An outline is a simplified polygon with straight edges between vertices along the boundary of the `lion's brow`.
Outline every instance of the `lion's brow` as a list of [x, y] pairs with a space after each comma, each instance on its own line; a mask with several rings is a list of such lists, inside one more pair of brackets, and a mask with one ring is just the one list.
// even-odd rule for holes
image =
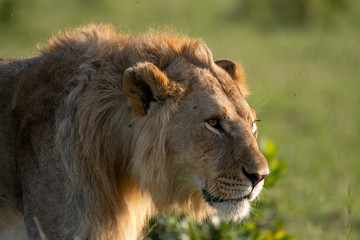
[[228, 117], [228, 111], [226, 107], [224, 105], [222, 108], [222, 115], [224, 119], [227, 119]]

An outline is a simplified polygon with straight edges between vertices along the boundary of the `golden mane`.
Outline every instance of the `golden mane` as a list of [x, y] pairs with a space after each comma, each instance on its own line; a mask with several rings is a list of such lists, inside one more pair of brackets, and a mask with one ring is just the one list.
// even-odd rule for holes
[[[62, 151], [63, 156], [73, 156], [78, 160], [62, 159], [75, 185], [80, 189], [87, 189], [89, 198], [83, 199], [85, 208], [96, 208], [98, 214], [112, 216], [114, 222], [119, 221], [119, 213], [125, 217], [130, 204], [135, 204], [136, 200], [140, 201], [149, 200], [140, 204], [149, 210], [140, 210], [137, 216], [134, 212], [121, 221], [141, 222], [146, 220], [143, 215], [147, 215], [154, 211], [154, 206], [162, 212], [168, 212], [173, 208], [187, 209], [199, 218], [205, 217], [202, 213], [198, 212], [197, 207], [200, 203], [201, 194], [195, 194], [193, 198], [182, 200], [184, 206], [174, 206], [171, 202], [181, 202], [183, 190], [189, 190], [184, 186], [179, 185], [178, 189], [171, 189], [172, 173], [167, 175], [169, 167], [166, 160], [165, 133], [169, 114], [173, 111], [176, 105], [170, 104], [163, 106], [154, 113], [138, 118], [130, 114], [127, 106], [122, 100], [125, 94], [119, 91], [122, 75], [116, 76], [108, 75], [95, 81], [90, 81], [95, 73], [96, 63], [103, 61], [103, 56], [109, 52], [122, 52], [118, 55], [111, 55], [115, 60], [120, 62], [119, 72], [139, 61], [148, 61], [153, 63], [161, 69], [178, 57], [184, 58], [193, 64], [208, 68], [212, 61], [211, 52], [201, 40], [192, 40], [187, 37], [175, 36], [167, 32], [159, 32], [153, 29], [144, 34], [116, 34], [112, 26], [104, 25], [97, 27], [93, 25], [73, 32], [59, 35], [50, 39], [49, 44], [41, 49], [42, 54], [49, 54], [59, 51], [63, 53], [70, 50], [73, 55], [74, 49], [83, 52], [81, 57], [87, 59], [81, 65], [76, 74], [69, 82], [68, 92], [57, 126], [57, 145]], [[119, 186], [128, 191], [134, 192], [132, 202], [122, 198], [125, 192], [119, 192]], [[152, 189], [158, 194], [146, 197], [147, 193], [143, 189]], [[97, 197], [97, 191], [105, 195], [101, 198]], [[165, 185], [164, 179], [168, 179], [169, 185]], [[74, 196], [75, 192], [68, 192], [69, 196]], [[122, 176], [130, 171], [132, 175]], [[132, 232], [128, 229], [119, 232]], [[133, 183], [125, 179], [134, 179]], [[94, 226], [101, 222], [93, 222]], [[137, 191], [140, 186], [142, 193]], [[140, 194], [142, 198], [136, 197]], [[135, 182], [140, 182], [139, 186]], [[125, 55], [126, 60], [122, 59]]]
[[39, 46], [41, 53], [44, 54], [50, 53], [58, 50], [62, 51], [66, 48], [72, 50], [80, 45], [90, 53], [95, 52], [106, 53], [115, 49], [118, 51], [123, 51], [123, 54], [130, 58], [130, 62], [134, 63], [139, 61], [147, 61], [151, 62], [158, 67], [162, 69], [176, 57], [184, 57], [195, 65], [207, 68], [212, 64], [212, 55], [210, 50], [201, 39], [194, 39], [174, 33], [170, 30], [151, 29], [144, 33], [132, 33], [117, 32], [112, 25], [103, 24], [101, 25], [94, 25], [94, 24], [82, 28], [78, 28], [74, 31], [64, 33], [60, 32], [49, 40], [46, 46]]

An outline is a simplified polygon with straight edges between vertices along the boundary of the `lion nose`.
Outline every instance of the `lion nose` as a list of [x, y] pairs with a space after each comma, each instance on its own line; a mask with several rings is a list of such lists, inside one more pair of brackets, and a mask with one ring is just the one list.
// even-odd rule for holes
[[252, 182], [253, 186], [253, 188], [261, 181], [265, 179], [268, 175], [268, 174], [261, 175], [256, 173], [249, 173], [244, 169], [246, 168], [243, 168], [243, 172], [246, 177]]

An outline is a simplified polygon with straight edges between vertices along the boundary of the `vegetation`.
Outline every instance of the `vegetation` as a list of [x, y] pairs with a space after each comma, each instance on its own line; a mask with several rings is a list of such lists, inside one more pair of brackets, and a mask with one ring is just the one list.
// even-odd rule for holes
[[[38, 54], [35, 45], [44, 41], [59, 30], [93, 22], [112, 23], [122, 30], [131, 31], [142, 31], [152, 26], [168, 25], [193, 37], [202, 37], [212, 50], [215, 58], [231, 58], [242, 63], [246, 71], [249, 86], [253, 94], [248, 98], [249, 102], [258, 112], [260, 120], [260, 138], [271, 137], [279, 147], [278, 158], [286, 160], [287, 168], [273, 186], [263, 193], [263, 197], [253, 214], [264, 214], [264, 220], [257, 220], [256, 215], [252, 217], [254, 225], [266, 220], [267, 227], [260, 230], [267, 238], [266, 231], [274, 232], [282, 228], [298, 239], [360, 239], [360, 154], [359, 143], [360, 123], [359, 93], [360, 59], [360, 2], [351, 0], [326, 0], [320, 1], [298, 0], [185, 0], [181, 1], [107, 0], [50, 1], [44, 0], [1, 0], [0, 5], [0, 58], [25, 57]], [[211, 225], [198, 226], [191, 221], [188, 228], [200, 234], [211, 231]], [[246, 227], [250, 222], [224, 231], [233, 233]], [[165, 224], [174, 224], [179, 227], [183, 226], [184, 217], [175, 223], [170, 218]], [[261, 205], [267, 202], [277, 205], [263, 210]], [[268, 218], [266, 211], [274, 209], [275, 218]], [[181, 234], [190, 230], [174, 229]], [[275, 225], [280, 218], [283, 224]], [[220, 226], [226, 230], [229, 225]]]
[[242, 0], [238, 0], [238, 6], [235, 10], [234, 15], [247, 21], [250, 21], [264, 28], [268, 27], [272, 28], [285, 27], [297, 28], [310, 27], [314, 27], [331, 28], [333, 24], [339, 23], [339, 18], [341, 18], [346, 14], [350, 14], [349, 21], [354, 23], [356, 15], [358, 4], [353, 4], [353, 0], [327, 0], [319, 1], [297, 0], [268, 0], [264, 1]]

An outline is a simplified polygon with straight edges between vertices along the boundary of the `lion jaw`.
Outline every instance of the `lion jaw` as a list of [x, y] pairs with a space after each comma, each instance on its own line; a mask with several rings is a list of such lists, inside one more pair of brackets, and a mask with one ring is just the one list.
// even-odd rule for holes
[[210, 207], [214, 209], [222, 220], [226, 222], [230, 221], [234, 221], [241, 220], [248, 217], [251, 208], [250, 203], [258, 197], [262, 189], [264, 184], [264, 180], [261, 180], [256, 186], [252, 187], [248, 187], [247, 189], [240, 192], [236, 195], [231, 198], [224, 199], [219, 197], [213, 196], [206, 190], [202, 188], [202, 193], [204, 200]]

